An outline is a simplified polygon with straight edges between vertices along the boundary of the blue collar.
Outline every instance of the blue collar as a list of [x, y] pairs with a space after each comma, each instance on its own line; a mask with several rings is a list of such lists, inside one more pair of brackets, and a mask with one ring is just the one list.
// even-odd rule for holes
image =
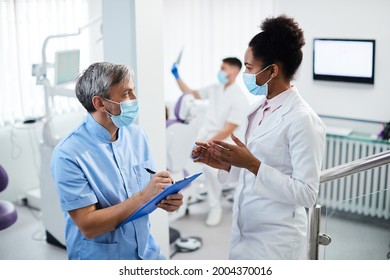
[[[111, 143], [110, 138], [110, 134], [107, 129], [97, 122], [89, 112], [85, 121], [85, 122], [87, 130], [93, 135], [103, 142], [107, 143]], [[121, 137], [121, 130], [119, 129], [118, 133], [118, 137], [117, 142]]]

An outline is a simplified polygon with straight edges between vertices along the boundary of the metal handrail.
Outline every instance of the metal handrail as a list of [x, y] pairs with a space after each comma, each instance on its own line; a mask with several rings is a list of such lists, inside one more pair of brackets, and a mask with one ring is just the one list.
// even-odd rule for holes
[[[385, 165], [390, 163], [390, 150], [389, 150], [360, 159], [341, 165], [331, 168], [322, 171], [320, 177], [320, 183], [323, 183], [342, 178], [353, 174], [372, 169], [379, 166]], [[317, 204], [310, 209], [309, 210], [310, 224], [309, 231], [308, 254], [309, 259], [316, 260], [318, 259], [318, 256], [320, 241], [319, 241], [322, 236], [319, 232], [320, 226], [320, 221], [321, 205]]]
[[368, 170], [376, 167], [390, 163], [390, 150], [388, 150], [383, 152], [379, 153], [360, 159], [322, 171], [320, 177], [320, 183], [323, 183], [337, 179], [360, 172]]

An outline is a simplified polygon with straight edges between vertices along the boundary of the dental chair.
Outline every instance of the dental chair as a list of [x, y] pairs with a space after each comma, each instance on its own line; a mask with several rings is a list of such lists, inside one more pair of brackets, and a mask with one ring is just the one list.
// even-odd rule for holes
[[[10, 202], [2, 200], [0, 200], [0, 230], [3, 230], [9, 227], [15, 223], [17, 219], [17, 212], [15, 206]], [[4, 190], [7, 186], [9, 181], [8, 176], [4, 168], [0, 165], [0, 192]]]
[[173, 179], [177, 180], [182, 179], [182, 177], [189, 176], [188, 172], [185, 168], [187, 162], [190, 157], [192, 149], [194, 145], [198, 128], [196, 120], [192, 114], [191, 109], [194, 105], [194, 98], [192, 94], [182, 94], [176, 103], [174, 110], [174, 114], [175, 118], [166, 120], [167, 146], [167, 165], [168, 171], [174, 175], [172, 176], [180, 176]]
[[[180, 96], [175, 105], [174, 110], [174, 118], [166, 120], [167, 153], [167, 169], [171, 174], [174, 180], [179, 180], [193, 173], [198, 172], [198, 170], [194, 170], [192, 164], [191, 153], [196, 141], [196, 136], [198, 132], [199, 124], [199, 119], [195, 117], [195, 99], [192, 94], [188, 93]], [[196, 186], [189, 186], [182, 191], [183, 197], [183, 206], [177, 211], [170, 214], [170, 221], [172, 221], [183, 216], [188, 212], [189, 200], [197, 195], [197, 190]], [[202, 180], [201, 175], [193, 184], [199, 184]]]

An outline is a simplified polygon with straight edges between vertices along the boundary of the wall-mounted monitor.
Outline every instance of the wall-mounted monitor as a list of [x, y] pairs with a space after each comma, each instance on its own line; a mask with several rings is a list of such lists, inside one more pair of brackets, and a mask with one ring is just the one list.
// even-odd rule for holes
[[313, 80], [321, 80], [347, 82], [359, 83], [374, 84], [375, 56], [375, 40], [343, 39], [315, 38], [313, 41]]
[[55, 82], [57, 85], [60, 84], [67, 83], [75, 81], [79, 73], [80, 61], [80, 50], [76, 49], [74, 50], [57, 51], [55, 54]]

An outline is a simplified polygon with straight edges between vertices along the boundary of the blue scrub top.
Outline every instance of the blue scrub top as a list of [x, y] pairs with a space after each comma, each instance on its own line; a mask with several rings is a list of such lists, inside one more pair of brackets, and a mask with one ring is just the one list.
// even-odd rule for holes
[[88, 114], [84, 122], [57, 145], [54, 150], [51, 162], [51, 170], [60, 200], [61, 207], [65, 215], [65, 231], [68, 259], [111, 259], [115, 260], [124, 259], [163, 259], [164, 257], [150, 232], [149, 217], [145, 216], [128, 223], [112, 231], [99, 236], [91, 240], [87, 239], [81, 232], [69, 215], [68, 211], [84, 207], [89, 205], [96, 204], [98, 209], [113, 206], [125, 200], [145, 187], [152, 177], [144, 168], [154, 169], [146, 136], [143, 130], [137, 125], [119, 128], [118, 139], [114, 142], [109, 141], [110, 137], [109, 132]]

